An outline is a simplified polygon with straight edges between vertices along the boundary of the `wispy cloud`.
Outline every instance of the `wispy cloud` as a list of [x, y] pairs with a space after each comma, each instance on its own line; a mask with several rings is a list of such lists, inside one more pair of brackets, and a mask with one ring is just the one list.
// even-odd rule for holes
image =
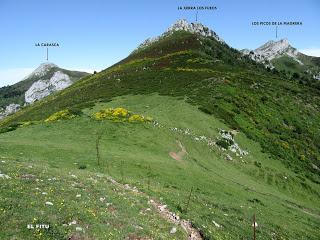
[[7, 85], [11, 85], [15, 83], [20, 81], [28, 75], [35, 69], [31, 68], [15, 68], [13, 69], [0, 69], [0, 87], [6, 86]]
[[74, 71], [80, 71], [89, 73], [93, 73], [95, 70], [94, 69], [80, 68], [76, 68], [70, 67], [72, 68], [66, 68], [66, 69]]
[[313, 56], [320, 57], [320, 48], [311, 48], [307, 49], [300, 49], [299, 52], [303, 53], [309, 56]]

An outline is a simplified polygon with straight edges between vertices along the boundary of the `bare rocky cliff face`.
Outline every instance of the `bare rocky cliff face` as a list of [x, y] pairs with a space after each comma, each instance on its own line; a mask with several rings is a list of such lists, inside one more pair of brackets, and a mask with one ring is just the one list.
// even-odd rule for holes
[[31, 87], [26, 91], [25, 96], [25, 101], [28, 105], [43, 98], [48, 96], [53, 93], [57, 91], [62, 90], [67, 87], [71, 85], [72, 83], [69, 76], [61, 71], [56, 71], [51, 78], [47, 79], [41, 79], [33, 83]]
[[7, 108], [0, 108], [0, 119], [1, 119], [20, 110], [21, 106], [18, 104], [13, 103], [7, 106], [5, 107]]

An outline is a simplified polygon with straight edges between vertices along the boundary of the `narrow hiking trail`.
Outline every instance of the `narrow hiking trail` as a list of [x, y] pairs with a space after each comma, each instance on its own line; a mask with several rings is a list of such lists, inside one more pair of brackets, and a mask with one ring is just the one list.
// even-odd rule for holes
[[[156, 199], [151, 197], [146, 193], [137, 189], [137, 187], [119, 182], [109, 175], [107, 174], [96, 173], [87, 175], [80, 175], [74, 172], [68, 172], [68, 175], [62, 177], [52, 173], [49, 175], [45, 174], [47, 170], [38, 171], [37, 165], [30, 163], [23, 163], [19, 162], [19, 165], [13, 165], [9, 169], [9, 162], [2, 160], [0, 164], [3, 164], [3, 170], [0, 171], [0, 180], [6, 181], [9, 183], [12, 181], [20, 181], [34, 184], [33, 188], [30, 191], [34, 190], [36, 196], [44, 196], [40, 198], [45, 202], [45, 208], [53, 209], [57, 205], [58, 201], [54, 197], [50, 196], [53, 192], [60, 191], [60, 186], [54, 189], [52, 185], [59, 185], [65, 183], [69, 186], [77, 189], [77, 191], [73, 193], [76, 200], [78, 203], [83, 198], [85, 198], [85, 192], [89, 191], [90, 198], [99, 199], [99, 203], [105, 201], [105, 195], [103, 195], [99, 192], [97, 196], [95, 192], [90, 189], [91, 184], [96, 185], [99, 181], [103, 185], [107, 184], [115, 191], [114, 189], [121, 189], [131, 195], [135, 195], [136, 198], [143, 199], [144, 205], [145, 209], [140, 210], [140, 215], [149, 212], [152, 208], [153, 216], [160, 216], [158, 217], [171, 225], [170, 235], [174, 238], [178, 236], [178, 239], [183, 239], [181, 235], [177, 235], [176, 232], [185, 232], [187, 236], [185, 240], [201, 240], [203, 239], [198, 229], [194, 228], [190, 220], [183, 219], [173, 212], [168, 209], [166, 204]], [[63, 223], [63, 227], [73, 227], [76, 229], [70, 233], [70, 239], [77, 239], [78, 235], [85, 232], [90, 226], [76, 217], [75, 215], [71, 220]], [[59, 201], [63, 201], [65, 203], [69, 203], [70, 199], [66, 199], [60, 196]], [[112, 201], [111, 199], [106, 203], [107, 207], [112, 205]], [[63, 183], [62, 179], [67, 179], [67, 181]], [[49, 184], [49, 189], [44, 187]], [[0, 159], [8, 159], [0, 156]], [[38, 175], [40, 171], [43, 175]], [[80, 191], [81, 188], [85, 191]], [[84, 181], [85, 178], [88, 182]], [[15, 172], [12, 171], [14, 168]]]
[[148, 204], [149, 204], [155, 208], [162, 218], [178, 226], [180, 225], [184, 231], [188, 234], [188, 236], [187, 240], [201, 240], [203, 239], [198, 229], [194, 228], [189, 220], [181, 219], [179, 216], [167, 209], [167, 205], [163, 204], [156, 200], [151, 198], [145, 193], [140, 191], [135, 187], [133, 187], [128, 184], [122, 184], [113, 179], [112, 177], [108, 176], [107, 179], [112, 183], [117, 186], [129, 191], [139, 194], [149, 199]]

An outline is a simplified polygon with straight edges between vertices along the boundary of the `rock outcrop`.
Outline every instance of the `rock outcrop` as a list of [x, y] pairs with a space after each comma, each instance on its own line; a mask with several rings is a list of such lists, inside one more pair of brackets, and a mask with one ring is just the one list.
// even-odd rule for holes
[[316, 74], [312, 77], [315, 78], [313, 79], [320, 80], [320, 72]]
[[1, 108], [0, 109], [0, 119], [2, 119], [7, 116], [16, 112], [20, 110], [21, 106], [19, 104], [11, 103], [13, 104], [9, 104], [8, 107], [7, 105], [5, 109]]
[[146, 39], [143, 43], [139, 45], [137, 49], [139, 49], [144, 48], [157, 41], [164, 37], [168, 36], [177, 31], [185, 31], [199, 35], [205, 37], [212, 37], [216, 39], [218, 41], [224, 43], [224, 40], [222, 39], [212, 30], [200, 23], [189, 23], [184, 19], [180, 19], [170, 27], [162, 34], [159, 36], [152, 38], [150, 38]]
[[41, 79], [33, 83], [31, 87], [26, 91], [25, 96], [25, 102], [29, 104], [39, 100], [50, 95], [51, 94], [55, 92], [63, 89], [71, 85], [72, 83], [69, 76], [61, 71], [56, 71], [50, 79]]

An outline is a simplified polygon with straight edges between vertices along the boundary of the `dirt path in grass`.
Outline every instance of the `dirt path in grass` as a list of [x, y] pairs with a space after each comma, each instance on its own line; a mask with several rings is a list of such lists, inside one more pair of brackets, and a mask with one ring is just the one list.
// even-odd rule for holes
[[156, 200], [150, 198], [147, 194], [140, 191], [135, 187], [133, 187], [127, 184], [122, 184], [118, 182], [111, 177], [108, 177], [108, 180], [112, 183], [120, 187], [129, 191], [131, 191], [144, 196], [148, 198], [149, 199], [148, 203], [155, 208], [162, 218], [176, 225], [180, 225], [188, 235], [188, 240], [201, 240], [203, 239], [198, 229], [194, 228], [189, 220], [181, 219], [179, 216], [167, 209], [167, 205], [163, 204]]
[[316, 213], [315, 213], [310, 209], [301, 205], [295, 203], [290, 201], [286, 200], [287, 204], [285, 205], [291, 208], [293, 208], [303, 212], [314, 217], [315, 218], [320, 219], [320, 215], [319, 215]]

